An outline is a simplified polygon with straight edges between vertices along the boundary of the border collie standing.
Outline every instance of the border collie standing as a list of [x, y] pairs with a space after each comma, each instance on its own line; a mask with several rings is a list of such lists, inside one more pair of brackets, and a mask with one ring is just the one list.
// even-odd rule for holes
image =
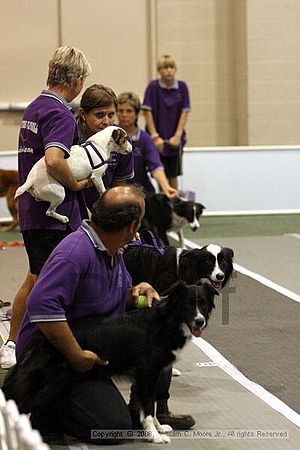
[[141, 228], [145, 228], [152, 231], [160, 245], [169, 245], [169, 241], [167, 235], [167, 231], [175, 231], [179, 237], [180, 248], [184, 246], [184, 239], [182, 227], [188, 224], [193, 231], [197, 230], [200, 226], [199, 219], [205, 207], [201, 204], [183, 199], [179, 199], [169, 200], [165, 194], [147, 193], [145, 200], [145, 216], [142, 222]]
[[[135, 409], [147, 436], [151, 435], [148, 440], [154, 443], [170, 442], [170, 438], [162, 434], [172, 429], [167, 425], [161, 425], [155, 417], [155, 407], [154, 394], [159, 374], [162, 369], [172, 364], [176, 358], [176, 351], [183, 348], [192, 336], [199, 337], [214, 306], [214, 296], [216, 292], [210, 284], [196, 285], [187, 285], [179, 281], [167, 291], [164, 297], [151, 308], [129, 312], [123, 315], [107, 318], [93, 317], [74, 322], [70, 326], [81, 347], [92, 351], [110, 362], [107, 366], [97, 366], [97, 377], [101, 373], [111, 376], [120, 375], [132, 375], [136, 383], [136, 400]], [[28, 413], [38, 407], [45, 406], [58, 396], [63, 394], [65, 388], [73, 381], [85, 379], [90, 376], [94, 369], [84, 373], [74, 372], [69, 366], [61, 353], [40, 334], [16, 364], [9, 372], [2, 389], [7, 399], [14, 399], [21, 413]]]

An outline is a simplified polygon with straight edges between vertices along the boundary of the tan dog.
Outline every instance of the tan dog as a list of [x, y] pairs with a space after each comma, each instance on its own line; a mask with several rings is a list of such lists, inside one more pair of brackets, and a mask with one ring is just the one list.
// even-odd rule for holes
[[13, 230], [18, 224], [18, 201], [14, 198], [18, 185], [18, 172], [14, 170], [6, 170], [0, 169], [0, 197], [6, 197], [8, 210], [9, 210], [13, 220], [10, 224], [6, 226], [0, 227], [0, 232], [7, 232]]

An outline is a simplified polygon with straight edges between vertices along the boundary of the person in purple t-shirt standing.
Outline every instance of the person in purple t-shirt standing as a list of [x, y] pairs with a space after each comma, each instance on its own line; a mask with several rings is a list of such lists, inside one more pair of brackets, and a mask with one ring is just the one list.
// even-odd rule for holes
[[26, 191], [19, 199], [19, 217], [20, 227], [29, 261], [29, 270], [25, 280], [16, 295], [14, 301], [8, 341], [2, 347], [0, 353], [1, 368], [8, 368], [15, 364], [15, 343], [20, 325], [24, 315], [27, 297], [37, 279], [42, 267], [55, 246], [68, 234], [78, 228], [81, 223], [81, 212], [84, 208], [80, 192], [87, 184], [88, 180], [76, 181], [72, 174], [66, 161], [70, 153], [71, 146], [78, 143], [78, 131], [75, 118], [68, 103], [72, 101], [82, 90], [84, 81], [91, 71], [91, 67], [83, 53], [76, 48], [68, 46], [62, 46], [55, 51], [49, 63], [47, 83], [49, 90], [44, 90], [26, 109], [20, 126], [18, 157], [19, 185], [24, 183], [30, 170], [37, 161], [44, 156], [48, 172], [66, 188], [66, 196], [63, 202], [58, 208], [58, 212], [69, 217], [70, 221], [67, 225], [45, 215], [49, 203], [43, 202], [38, 202]]
[[[100, 84], [94, 84], [87, 88], [82, 95], [80, 103], [79, 113], [77, 117], [77, 121], [79, 130], [79, 139], [80, 143], [84, 142], [92, 135], [104, 129], [108, 126], [113, 125], [116, 117], [117, 107], [117, 97], [113, 90], [109, 87], [104, 86]], [[125, 185], [127, 181], [133, 178], [134, 175], [133, 152], [127, 155], [117, 154], [113, 165], [109, 165], [103, 177], [103, 181], [105, 188], [118, 185]], [[98, 198], [99, 194], [95, 187], [92, 186], [84, 191], [84, 196], [89, 209]]]
[[163, 162], [166, 174], [172, 187], [178, 190], [178, 176], [182, 174], [182, 156], [183, 148], [186, 142], [186, 134], [184, 129], [190, 109], [190, 104], [188, 88], [185, 82], [180, 80], [175, 79], [176, 67], [176, 63], [173, 57], [169, 55], [163, 55], [158, 59], [157, 68], [160, 78], [155, 80], [150, 81], [146, 89], [142, 106], [146, 123], [146, 128], [160, 154], [161, 160]]
[[155, 192], [155, 189], [148, 174], [149, 171], [152, 177], [156, 180], [162, 192], [170, 198], [178, 196], [177, 190], [171, 187], [165, 174], [163, 165], [156, 148], [149, 135], [138, 127], [138, 117], [140, 110], [140, 101], [138, 96], [132, 92], [123, 92], [118, 97], [118, 108], [117, 112], [119, 124], [127, 133], [132, 143], [134, 160], [134, 177], [129, 181], [140, 184], [144, 188], [146, 192]]

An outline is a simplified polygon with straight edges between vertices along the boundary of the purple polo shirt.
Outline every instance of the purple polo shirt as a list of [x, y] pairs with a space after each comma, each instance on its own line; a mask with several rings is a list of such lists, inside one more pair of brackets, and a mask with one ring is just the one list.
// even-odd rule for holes
[[[112, 183], [116, 183], [129, 180], [133, 178], [134, 174], [134, 169], [133, 154], [132, 152], [127, 155], [116, 154], [115, 162], [113, 164], [109, 165], [105, 173], [102, 178], [105, 188], [107, 189], [111, 187]], [[90, 209], [94, 202], [99, 198], [99, 194], [97, 190], [93, 185], [83, 191], [86, 204], [86, 206]], [[85, 135], [83, 127], [79, 117], [77, 117], [77, 122], [80, 136], [79, 137], [79, 141], [81, 144], [86, 141], [88, 137]]]
[[133, 149], [134, 163], [134, 177], [129, 182], [138, 183], [148, 192], [155, 192], [155, 189], [149, 177], [148, 172], [153, 173], [158, 170], [163, 170], [163, 165], [160, 159], [159, 154], [149, 134], [137, 127], [135, 135], [131, 136], [131, 141]]
[[[161, 79], [151, 80], [146, 89], [142, 109], [145, 110], [151, 111], [157, 131], [163, 139], [168, 139], [173, 136], [176, 131], [179, 119], [182, 112], [186, 111], [190, 111], [190, 104], [188, 88], [185, 82], [180, 80], [174, 80], [172, 87], [167, 87]], [[174, 156], [174, 150], [166, 144], [163, 153], [161, 153], [162, 156], [167, 157]], [[186, 142], [186, 135], [184, 131], [181, 141], [183, 147]]]
[[18, 336], [16, 349], [18, 358], [34, 335], [40, 332], [36, 324], [38, 322], [53, 322], [70, 321], [95, 315], [114, 315], [124, 313], [126, 305], [126, 291], [131, 285], [132, 280], [126, 269], [122, 256], [120, 252], [111, 257], [96, 233], [87, 222], [83, 221], [79, 229], [66, 237], [54, 250], [43, 267], [37, 282], [30, 294], [27, 304], [27, 310]]
[[[18, 162], [19, 182], [20, 185], [24, 183], [30, 170], [37, 161], [45, 155], [45, 150], [53, 146], [61, 148], [67, 158], [70, 153], [71, 146], [78, 143], [78, 131], [76, 122], [70, 107], [66, 101], [54, 92], [45, 90], [26, 108], [21, 124], [19, 136]], [[66, 225], [53, 218], [46, 216], [46, 211], [49, 206], [49, 202], [37, 202], [27, 191], [19, 197], [19, 211], [20, 227], [21, 231], [33, 229], [66, 229]], [[81, 224], [80, 206], [82, 199], [81, 195], [66, 189], [66, 195], [62, 204], [57, 208], [57, 212], [61, 214], [69, 217], [70, 221], [68, 225], [73, 231]]]

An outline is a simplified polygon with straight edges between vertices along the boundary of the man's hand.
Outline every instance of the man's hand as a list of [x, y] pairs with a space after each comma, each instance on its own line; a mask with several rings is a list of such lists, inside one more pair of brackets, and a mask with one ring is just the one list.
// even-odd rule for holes
[[87, 350], [82, 350], [81, 352], [77, 354], [72, 356], [69, 360], [71, 367], [76, 371], [81, 372], [85, 372], [92, 369], [95, 364], [103, 365], [107, 365], [109, 361], [106, 361], [99, 357], [98, 355], [91, 351]]
[[144, 295], [147, 297], [148, 305], [151, 308], [154, 299], [159, 301], [160, 297], [158, 293], [149, 283], [145, 282], [142, 282], [132, 288], [131, 295], [133, 302], [135, 303], [139, 295]]

